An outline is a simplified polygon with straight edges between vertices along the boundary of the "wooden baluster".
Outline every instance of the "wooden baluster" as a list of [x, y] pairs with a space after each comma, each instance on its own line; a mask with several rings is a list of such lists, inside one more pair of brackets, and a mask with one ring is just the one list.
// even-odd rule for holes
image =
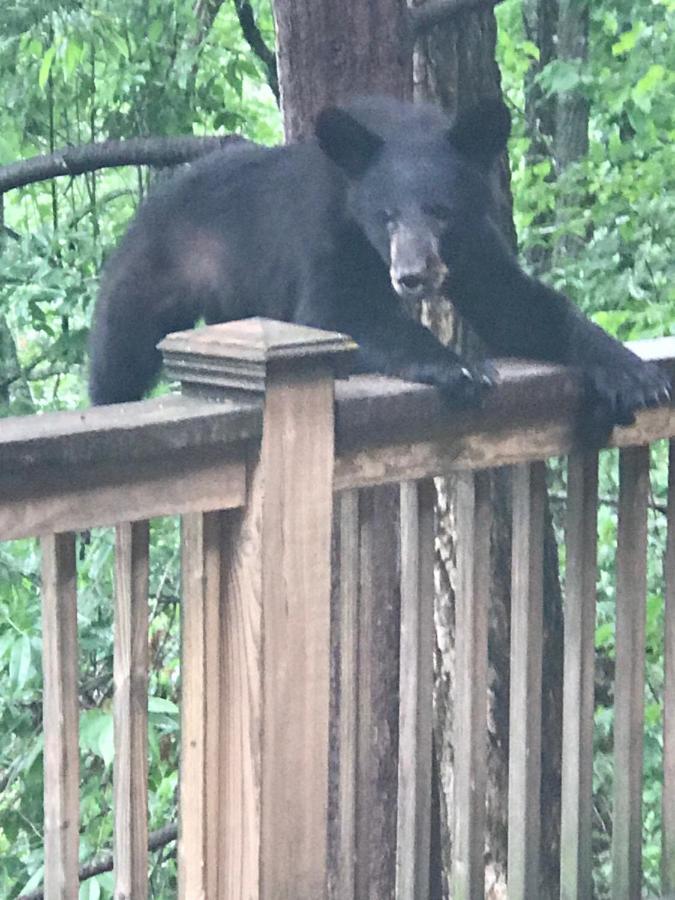
[[76, 900], [79, 888], [78, 867], [79, 827], [79, 749], [77, 612], [75, 536], [71, 533], [45, 535], [41, 540], [42, 564], [43, 686], [45, 863], [44, 892], [46, 900]]
[[458, 900], [482, 900], [485, 892], [485, 806], [486, 798], [488, 631], [488, 616], [490, 589], [490, 545], [491, 507], [489, 474], [485, 472], [471, 473], [459, 474], [457, 485], [458, 579], [456, 595], [455, 776], [455, 814], [453, 858], [453, 899]]
[[675, 893], [675, 440], [671, 440], [669, 450], [668, 520], [667, 545], [665, 560], [665, 623], [664, 660], [665, 667], [664, 690], [664, 734], [663, 738], [664, 776], [662, 805], [663, 825], [662, 856], [662, 894]]
[[546, 491], [544, 462], [516, 466], [514, 471], [513, 493], [512, 587], [511, 632], [509, 787], [508, 838], [508, 888], [510, 900], [532, 900], [539, 895], [541, 742], [541, 683], [542, 669], [544, 508]]
[[406, 482], [401, 485], [401, 593], [398, 790], [397, 841], [397, 869], [396, 900], [425, 900], [429, 896], [432, 736], [434, 570], [434, 507], [436, 494], [432, 480], [424, 482]]
[[596, 580], [597, 576], [597, 514], [598, 460], [597, 453], [588, 451], [571, 454], [568, 464], [566, 551], [563, 717], [561, 860], [561, 900], [592, 900], [591, 837], [593, 745]]
[[148, 887], [147, 759], [148, 723], [148, 585], [149, 563], [149, 522], [143, 522], [119, 524], [116, 530], [116, 588], [115, 593], [114, 694], [115, 744], [114, 770], [115, 822], [114, 836], [115, 900], [146, 900]]
[[359, 665], [358, 644], [360, 608], [359, 573], [360, 569], [359, 540], [359, 491], [349, 490], [337, 495], [339, 530], [339, 548], [337, 561], [339, 569], [339, 686], [338, 787], [337, 794], [336, 865], [332, 895], [335, 900], [351, 900], [355, 897], [356, 881], [357, 746], [359, 721], [358, 712], [358, 669]]
[[612, 900], [634, 900], [641, 895], [642, 868], [641, 863], [642, 830], [641, 803], [643, 760], [644, 688], [646, 585], [647, 511], [649, 496], [649, 446], [624, 449], [620, 454], [620, 482], [617, 551], [616, 618], [616, 657], [614, 723], [614, 794], [612, 850]]

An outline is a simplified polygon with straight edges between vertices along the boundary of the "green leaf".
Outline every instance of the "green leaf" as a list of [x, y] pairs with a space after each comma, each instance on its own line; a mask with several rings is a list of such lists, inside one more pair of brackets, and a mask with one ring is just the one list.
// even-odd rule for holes
[[645, 27], [642, 22], [637, 22], [633, 27], [627, 31], [623, 32], [618, 41], [613, 44], [611, 49], [613, 56], [618, 56], [622, 54], [627, 53], [634, 48]]
[[83, 46], [74, 39], [71, 38], [66, 41], [66, 45], [64, 57], [64, 71], [67, 78], [73, 74], [83, 55]]
[[26, 635], [21, 635], [15, 641], [11, 652], [9, 670], [10, 678], [14, 683], [18, 689], [22, 689], [28, 680], [32, 667], [32, 650], [30, 637]]
[[101, 729], [98, 739], [98, 751], [106, 766], [112, 765], [114, 754], [114, 722], [112, 714], [106, 714], [105, 722]]
[[155, 43], [159, 39], [162, 34], [164, 26], [162, 20], [158, 19], [154, 19], [151, 23], [148, 29], [148, 39], [151, 43]]
[[178, 715], [179, 710], [176, 704], [172, 701], [161, 697], [151, 696], [148, 701], [148, 711], [152, 714], [161, 714]]
[[38, 77], [39, 88], [44, 89], [49, 77], [56, 50], [56, 46], [52, 45], [46, 51], [41, 64]]
[[637, 83], [633, 89], [633, 97], [652, 92], [657, 85], [662, 81], [666, 73], [665, 67], [660, 64], [652, 64], [649, 68], [646, 73]]
[[547, 94], [557, 94], [569, 92], [577, 87], [582, 82], [580, 62], [575, 61], [554, 60], [545, 67], [538, 76], [537, 80]]

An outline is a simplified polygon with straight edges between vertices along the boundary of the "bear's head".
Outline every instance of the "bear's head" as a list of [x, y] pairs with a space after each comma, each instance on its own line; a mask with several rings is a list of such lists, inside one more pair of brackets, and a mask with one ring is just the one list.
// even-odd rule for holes
[[446, 126], [437, 111], [425, 106], [427, 115], [418, 113], [413, 105], [390, 103], [396, 114], [383, 126], [383, 115], [369, 115], [368, 103], [354, 115], [350, 110], [334, 107], [325, 109], [318, 115], [315, 130], [320, 147], [347, 177], [349, 188], [348, 206], [350, 214], [389, 269], [392, 286], [398, 295], [407, 299], [436, 294], [459, 259], [463, 243], [472, 238], [472, 224], [485, 215], [491, 198], [488, 177], [492, 165], [505, 148], [510, 129], [510, 116], [502, 101], [487, 99], [458, 116], [451, 128]]

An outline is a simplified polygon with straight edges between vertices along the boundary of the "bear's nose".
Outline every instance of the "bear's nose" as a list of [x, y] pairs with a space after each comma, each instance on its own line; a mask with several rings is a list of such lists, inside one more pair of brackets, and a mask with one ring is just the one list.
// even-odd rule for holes
[[398, 279], [400, 284], [406, 289], [410, 291], [417, 291], [424, 287], [426, 283], [424, 277], [420, 274], [408, 274], [402, 276]]

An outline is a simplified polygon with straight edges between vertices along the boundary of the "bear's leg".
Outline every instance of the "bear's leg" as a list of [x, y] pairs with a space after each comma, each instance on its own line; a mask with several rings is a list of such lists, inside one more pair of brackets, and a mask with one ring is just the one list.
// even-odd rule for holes
[[141, 296], [139, 291], [130, 287], [121, 295], [119, 285], [116, 290], [103, 294], [99, 301], [90, 336], [89, 394], [92, 404], [99, 405], [139, 400], [156, 379], [161, 367], [161, 354], [155, 345], [168, 333], [193, 327], [198, 315], [197, 311], [190, 311], [183, 299], [169, 295], [161, 298]]

